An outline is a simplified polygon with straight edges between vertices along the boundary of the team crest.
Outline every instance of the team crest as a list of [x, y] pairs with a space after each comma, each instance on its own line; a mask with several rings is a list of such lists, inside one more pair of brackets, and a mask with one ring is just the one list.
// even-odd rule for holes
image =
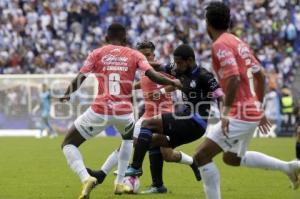
[[192, 88], [195, 88], [196, 86], [196, 81], [194, 80], [192, 80], [190, 84], [191, 89]]

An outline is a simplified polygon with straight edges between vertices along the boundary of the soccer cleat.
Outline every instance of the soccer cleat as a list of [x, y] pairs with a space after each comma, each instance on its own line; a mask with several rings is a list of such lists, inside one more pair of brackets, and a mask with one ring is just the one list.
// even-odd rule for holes
[[102, 184], [102, 183], [104, 180], [106, 176], [106, 175], [102, 170], [98, 171], [95, 171], [88, 168], [86, 168], [88, 173], [93, 177], [95, 177], [97, 180], [97, 184]]
[[151, 186], [146, 190], [142, 191], [141, 194], [154, 194], [158, 193], [160, 194], [167, 193], [167, 188], [163, 185], [159, 187]]
[[126, 170], [125, 175], [126, 176], [138, 176], [138, 177], [142, 175], [143, 173], [142, 169], [136, 169], [132, 167], [130, 167]]
[[190, 168], [191, 167], [193, 171], [197, 181], [201, 181], [201, 175], [199, 170], [194, 160], [191, 166], [190, 164]]
[[130, 187], [124, 184], [115, 184], [114, 194], [119, 195], [120, 195], [124, 193], [132, 193], [133, 191]]
[[89, 195], [92, 190], [96, 185], [97, 183], [97, 179], [95, 177], [91, 177], [91, 175], [87, 180], [83, 182], [83, 188], [82, 186], [81, 196], [80, 194], [79, 199], [89, 199]]
[[300, 180], [300, 161], [291, 161], [290, 163], [289, 161], [290, 172], [288, 173], [287, 174], [291, 182], [292, 186], [293, 189], [295, 190], [299, 188]]

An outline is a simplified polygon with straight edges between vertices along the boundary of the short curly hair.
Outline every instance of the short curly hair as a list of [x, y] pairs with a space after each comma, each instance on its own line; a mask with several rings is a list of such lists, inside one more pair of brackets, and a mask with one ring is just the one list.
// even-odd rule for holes
[[230, 16], [230, 10], [228, 6], [222, 2], [211, 2], [206, 8], [206, 17], [207, 23], [217, 30], [227, 30], [230, 26], [230, 21], [231, 23]]
[[139, 42], [137, 43], [136, 47], [138, 50], [145, 49], [151, 49], [153, 52], [155, 49], [155, 44], [154, 46], [153, 42], [149, 41], [145, 40], [147, 41]]

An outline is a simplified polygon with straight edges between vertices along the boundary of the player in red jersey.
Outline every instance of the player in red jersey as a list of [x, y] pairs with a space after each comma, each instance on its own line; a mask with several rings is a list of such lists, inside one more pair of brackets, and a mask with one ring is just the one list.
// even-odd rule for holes
[[297, 188], [299, 184], [298, 177], [300, 169], [300, 162], [296, 161], [286, 162], [266, 155], [258, 152], [250, 151], [246, 151], [249, 143], [257, 126], [264, 133], [268, 132], [270, 125], [259, 105], [263, 101], [265, 76], [262, 68], [254, 56], [248, 45], [227, 31], [230, 23], [230, 10], [223, 2], [211, 2], [206, 9], [207, 32], [213, 41], [212, 50], [212, 57], [213, 67], [223, 89], [225, 94], [225, 100], [224, 105], [221, 110], [221, 121], [207, 132], [207, 137], [203, 143], [199, 147], [195, 157], [199, 166], [207, 199], [221, 199], [220, 182], [218, 170], [212, 160], [215, 156], [223, 151], [223, 161], [227, 164], [233, 166], [239, 166], [277, 170], [281, 171], [287, 175], [290, 179], [294, 188]]
[[70, 99], [70, 94], [76, 91], [85, 79], [88, 73], [95, 73], [98, 83], [98, 94], [92, 105], [88, 110], [75, 120], [74, 124], [69, 130], [62, 144], [62, 149], [69, 165], [74, 172], [79, 176], [83, 186], [80, 198], [88, 198], [90, 192], [97, 183], [97, 179], [89, 175], [86, 169], [80, 153], [78, 147], [88, 139], [98, 134], [108, 126], [113, 125], [121, 134], [123, 139], [120, 151], [118, 166], [119, 173], [116, 180], [115, 194], [122, 194], [126, 186], [122, 184], [126, 169], [128, 164], [132, 149], [132, 137], [134, 122], [131, 99], [132, 85], [135, 73], [137, 69], [144, 71], [147, 76], [152, 80], [160, 84], [181, 87], [179, 80], [172, 80], [164, 77], [155, 71], [149, 64], [144, 55], [137, 51], [126, 47], [126, 30], [122, 25], [115, 23], [109, 26], [106, 39], [108, 44], [93, 51], [88, 57], [76, 78], [72, 81], [64, 95], [61, 99], [62, 102]]
[[[161, 85], [155, 83], [144, 74], [142, 72], [140, 81], [135, 84], [134, 87], [136, 89], [142, 89], [144, 98], [145, 111], [141, 118], [135, 123], [134, 132], [133, 136], [135, 143], [140, 132], [141, 124], [144, 119], [148, 119], [153, 117], [162, 113], [171, 113], [173, 109], [172, 95], [171, 95], [170, 91], [176, 89], [166, 88]], [[161, 148], [157, 147], [155, 148], [151, 148], [149, 151], [150, 168], [152, 180], [152, 185], [146, 190], [141, 192], [142, 194], [163, 193], [167, 193], [167, 188], [164, 186], [162, 177], [163, 165], [163, 160], [170, 162], [176, 162], [188, 165], [190, 165], [193, 170], [197, 180], [201, 179], [200, 173], [192, 157], [188, 155], [181, 151], [176, 151], [171, 148]], [[111, 153], [99, 171], [88, 169], [89, 175], [96, 177], [98, 181], [98, 183], [102, 183], [106, 176], [117, 164], [117, 158], [119, 155], [119, 149]], [[150, 63], [155, 63], [155, 53], [154, 55], [155, 46], [152, 42], [148, 41], [144, 41], [137, 44], [137, 50], [144, 54], [147, 59]], [[175, 78], [169, 74], [171, 72], [164, 71], [164, 67], [159, 66], [157, 63], [154, 67], [155, 70], [159, 72], [163, 75], [170, 78]], [[161, 93], [165, 90], [169, 92]], [[113, 172], [117, 173], [118, 171]]]

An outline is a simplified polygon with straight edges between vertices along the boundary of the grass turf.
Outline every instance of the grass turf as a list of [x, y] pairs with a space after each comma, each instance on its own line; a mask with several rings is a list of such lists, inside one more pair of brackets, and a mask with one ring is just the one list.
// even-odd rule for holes
[[[55, 139], [41, 138], [43, 139], [25, 138], [0, 138], [0, 199], [72, 199], [77, 198], [81, 189], [81, 185], [79, 180], [69, 168], [60, 149], [60, 144], [63, 138], [60, 137]], [[234, 168], [224, 165], [221, 161], [221, 156], [217, 156], [216, 162], [221, 174], [221, 190], [223, 199], [300, 199], [300, 190], [294, 191], [290, 189], [288, 178], [280, 172], [276, 172], [256, 169], [238, 168]], [[113, 193], [113, 182], [114, 178], [111, 173], [105, 181], [92, 192], [91, 197], [96, 199], [125, 198], [147, 199], [151, 198], [156, 199], [164, 198], [169, 199], [194, 199], [205, 198], [203, 192], [202, 183], [196, 181], [189, 166], [171, 163], [165, 163], [164, 168], [164, 178], [165, 184], [169, 190], [168, 194], [162, 195], [129, 195], [115, 196]], [[83, 155], [86, 165], [92, 168], [99, 168], [109, 154], [119, 145], [120, 141], [118, 138], [96, 138], [84, 143], [80, 149]], [[254, 139], [250, 146], [250, 150], [257, 150], [276, 157], [286, 160], [294, 159], [294, 140], [291, 138], [278, 138], [274, 139]], [[150, 165], [146, 156], [143, 168], [144, 174], [141, 178], [141, 189], [151, 184], [148, 166]], [[201, 140], [179, 148], [189, 154], [193, 154]]]

